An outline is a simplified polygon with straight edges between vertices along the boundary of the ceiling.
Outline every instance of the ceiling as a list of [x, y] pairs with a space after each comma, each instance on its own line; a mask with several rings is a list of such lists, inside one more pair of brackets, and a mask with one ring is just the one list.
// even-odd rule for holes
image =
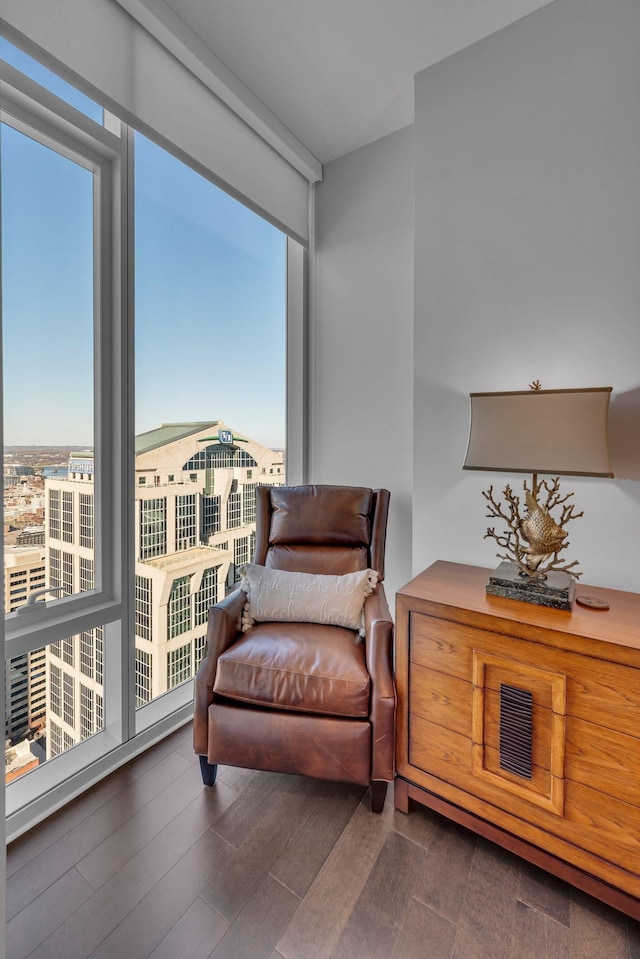
[[325, 163], [413, 122], [413, 77], [419, 71], [543, 6], [553, 0], [213, 0], [166, 0], [166, 5], [204, 42], [209, 49], [318, 160]]

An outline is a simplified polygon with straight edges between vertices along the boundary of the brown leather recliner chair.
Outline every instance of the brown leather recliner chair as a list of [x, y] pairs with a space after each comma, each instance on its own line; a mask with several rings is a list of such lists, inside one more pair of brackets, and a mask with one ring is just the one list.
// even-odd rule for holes
[[[378, 571], [378, 583], [364, 605], [364, 639], [353, 629], [317, 623], [257, 622], [243, 633], [240, 624], [246, 594], [238, 589], [209, 611], [207, 651], [195, 680], [194, 741], [205, 785], [214, 785], [218, 763], [308, 776], [371, 786], [372, 811], [382, 812], [387, 786], [394, 774], [395, 708], [396, 700], [392, 666], [393, 626], [382, 584], [389, 491], [352, 487], [311, 485], [294, 487], [257, 487], [255, 563], [270, 569], [340, 575], [370, 568]], [[216, 691], [216, 681], [225, 673], [224, 696]], [[344, 696], [345, 681], [356, 694]]]

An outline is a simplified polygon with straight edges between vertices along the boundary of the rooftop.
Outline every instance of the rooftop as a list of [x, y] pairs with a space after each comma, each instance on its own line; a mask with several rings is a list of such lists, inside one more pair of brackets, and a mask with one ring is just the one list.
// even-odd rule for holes
[[175, 423], [163, 424], [159, 427], [136, 436], [135, 441], [135, 451], [136, 455], [154, 450], [167, 444], [200, 432], [206, 429], [217, 429], [220, 421], [205, 422]]
[[211, 560], [214, 556], [219, 559], [229, 551], [218, 547], [207, 547], [201, 546], [146, 560], [144, 564], [157, 569], [164, 569], [184, 566], [188, 567], [201, 561]]

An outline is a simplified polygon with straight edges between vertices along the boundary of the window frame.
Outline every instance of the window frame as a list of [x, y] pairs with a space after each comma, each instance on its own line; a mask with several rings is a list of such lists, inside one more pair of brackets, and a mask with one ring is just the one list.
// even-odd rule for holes
[[[129, 378], [127, 352], [117, 347], [128, 338], [128, 316], [120, 290], [128, 288], [126, 206], [123, 202], [123, 174], [127, 167], [126, 142], [113, 129], [104, 128], [1, 60], [0, 81], [3, 91], [0, 120], [17, 131], [93, 173], [94, 272], [93, 363], [94, 436], [96, 469], [94, 477], [94, 559], [95, 587], [90, 591], [37, 602], [5, 615], [3, 623], [5, 661], [64, 640], [102, 624], [113, 636], [122, 635], [129, 618], [129, 595], [122, 544], [130, 538], [125, 508], [129, 469], [131, 437], [121, 426], [127, 409], [118, 386]], [[113, 677], [104, 690], [105, 717], [109, 717], [106, 729], [92, 737], [88, 750], [84, 741], [9, 784], [5, 793], [9, 835], [18, 834], [54, 808], [51, 797], [78, 776], [86, 778], [87, 768], [128, 740], [134, 727], [133, 712], [122, 693], [130, 653], [126, 643], [105, 643], [105, 671]], [[62, 533], [63, 508], [60, 495], [60, 524]], [[116, 389], [104, 390], [104, 383], [113, 383]]]
[[[11, 783], [6, 790], [6, 836], [12, 840], [114, 770], [191, 719], [193, 680], [187, 681], [136, 709], [135, 580], [135, 526], [136, 522], [134, 430], [133, 159], [134, 130], [106, 112], [102, 126], [8, 64], [0, 60], [0, 82], [3, 94], [0, 118], [40, 142], [99, 174], [94, 180], [94, 230], [98, 232], [94, 295], [94, 434], [95, 468], [93, 490], [95, 587], [91, 590], [30, 606], [26, 611], [6, 614], [1, 627], [5, 660], [36, 651], [101, 627], [103, 694], [95, 693], [95, 715], [102, 714], [104, 728]], [[300, 241], [286, 236], [286, 420], [287, 482], [296, 483], [306, 480], [306, 375], [307, 253]], [[220, 181], [173, 145], [160, 141], [160, 145], [219, 187]], [[68, 738], [58, 723], [63, 746]], [[62, 578], [62, 549], [58, 550]]]
[[[27, 610], [7, 614], [5, 620], [5, 641], [11, 648], [11, 655], [29, 651], [30, 638], [36, 629], [45, 634], [62, 615], [65, 620], [81, 616], [99, 603], [103, 613], [110, 607], [117, 616], [120, 611], [122, 584], [114, 574], [114, 559], [118, 545], [112, 523], [104, 523], [104, 514], [113, 515], [114, 482], [110, 462], [114, 452], [122, 459], [115, 428], [119, 411], [119, 399], [101, 388], [114, 375], [110, 328], [119, 328], [121, 318], [114, 296], [113, 245], [120, 217], [117, 201], [120, 185], [122, 146], [120, 139], [5, 63], [0, 62], [0, 83], [4, 85], [0, 121], [94, 174], [94, 316], [93, 321], [94, 355], [93, 387], [94, 403], [94, 444], [100, 468], [96, 473], [94, 485], [94, 545], [96, 589], [89, 594], [78, 594], [35, 604]], [[58, 519], [61, 542], [64, 523], [63, 495], [58, 491], [59, 507]]]

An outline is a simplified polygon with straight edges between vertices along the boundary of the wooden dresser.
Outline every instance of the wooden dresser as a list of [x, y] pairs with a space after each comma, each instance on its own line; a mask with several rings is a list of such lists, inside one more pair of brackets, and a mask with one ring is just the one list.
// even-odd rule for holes
[[397, 593], [396, 640], [396, 678], [398, 691], [396, 808], [408, 813], [410, 799], [433, 808], [640, 920], [640, 595], [576, 584], [576, 596], [587, 595], [610, 603], [606, 612], [575, 605], [571, 611], [561, 611], [484, 594], [489, 570], [438, 561]]

